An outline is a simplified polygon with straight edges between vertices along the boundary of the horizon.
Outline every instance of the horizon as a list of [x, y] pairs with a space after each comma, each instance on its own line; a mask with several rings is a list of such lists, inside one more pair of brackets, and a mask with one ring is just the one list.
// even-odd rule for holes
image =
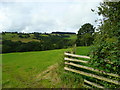
[[[20, 33], [26, 33], [24, 32], [11, 31], [7, 32], [8, 31], [4, 31], [0, 32], [1, 33], [17, 33], [15, 32]], [[48, 32], [25, 32], [29, 34], [30, 33], [42, 33], [43, 34], [47, 33], [47, 34], [52, 34], [53, 32], [48, 33]], [[62, 33], [73, 33], [78, 34], [75, 32], [65, 32], [63, 30]], [[62, 31], [53, 31], [56, 32], [60, 32]]]

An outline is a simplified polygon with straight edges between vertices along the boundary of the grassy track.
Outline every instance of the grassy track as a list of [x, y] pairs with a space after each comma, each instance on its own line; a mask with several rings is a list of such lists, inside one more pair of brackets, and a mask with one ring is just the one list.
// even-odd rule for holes
[[[69, 49], [62, 49], [58, 50], [54, 50], [44, 51], [28, 52], [18, 53], [14, 53], [2, 54], [2, 76], [3, 74], [2, 80], [3, 78], [2, 86], [6, 88], [27, 88], [32, 87], [33, 89], [35, 85], [35, 83], [33, 87], [33, 83], [37, 81], [34, 80], [36, 80], [36, 76], [38, 75], [45, 70], [50, 66], [60, 62], [63, 60], [63, 55], [64, 51], [71, 50]], [[89, 47], [78, 47], [77, 50], [77, 54], [87, 55], [86, 54], [88, 53], [89, 49]], [[45, 81], [42, 82], [47, 84], [44, 84], [44, 87], [51, 87], [51, 82], [50, 83], [47, 79], [46, 83]], [[52, 78], [50, 77], [52, 77], [54, 81], [54, 77], [53, 75], [48, 77]], [[40, 86], [37, 82], [38, 86], [39, 88]], [[40, 83], [42, 83], [41, 81]], [[48, 85], [49, 83], [50, 85]], [[37, 85], [36, 86], [37, 88]]]
[[63, 52], [67, 50], [63, 49], [60, 49], [62, 50], [56, 50], [44, 51], [32, 52], [16, 53], [3, 54], [2, 56], [3, 60], [2, 59], [3, 69], [3, 87], [27, 87], [25, 86], [29, 87], [29, 85], [33, 80], [35, 76], [44, 70], [49, 66], [54, 64], [60, 61], [61, 59], [62, 61], [63, 56]]

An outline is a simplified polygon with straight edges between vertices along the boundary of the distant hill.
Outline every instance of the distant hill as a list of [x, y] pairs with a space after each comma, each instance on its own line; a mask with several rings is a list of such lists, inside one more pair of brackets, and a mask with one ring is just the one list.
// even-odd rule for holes
[[6, 32], [2, 32], [2, 41], [1, 39], [0, 44], [1, 42], [3, 46], [2, 47], [2, 53], [18, 52], [34, 51], [40, 51], [49, 50], [58, 49], [67, 48], [73, 46], [74, 42], [75, 43], [77, 36], [76, 34], [56, 34], [40, 33], [20, 33]]
[[71, 32], [52, 32], [52, 34], [75, 34], [77, 33]]
[[[50, 38], [51, 36], [56, 38], [59, 37], [66, 39], [70, 39], [75, 40], [77, 38], [76, 33], [72, 32], [59, 32], [45, 33], [37, 33], [39, 32], [31, 33], [25, 33], [11, 32], [2, 32], [0, 35], [3, 35], [0, 37], [2, 37], [1, 41], [4, 40], [11, 40], [15, 42], [16, 41], [20, 41], [25, 43], [33, 41], [39, 42], [42, 40], [39, 40], [45, 38]], [[41, 38], [39, 39], [38, 38], [38, 37]]]

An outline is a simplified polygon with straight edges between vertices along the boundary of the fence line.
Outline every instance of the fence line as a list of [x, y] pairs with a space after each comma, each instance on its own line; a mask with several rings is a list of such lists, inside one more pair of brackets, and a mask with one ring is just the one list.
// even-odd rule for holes
[[85, 61], [76, 59], [66, 58], [65, 56], [64, 60], [68, 61], [79, 62], [84, 63], [88, 63], [88, 61]]
[[81, 58], [85, 58], [90, 59], [90, 57], [81, 55], [77, 55], [68, 53], [64, 53], [64, 55], [75, 57]]
[[87, 77], [92, 77], [97, 79], [105, 81], [119, 85], [120, 85], [120, 82], [119, 82], [115, 80], [105, 78], [101, 76], [96, 75], [89, 73], [88, 73], [81, 71], [73, 69], [66, 67], [64, 67], [65, 70], [73, 72], [78, 73], [82, 75], [89, 76]]
[[[75, 60], [74, 57], [91, 59], [89, 58], [91, 57], [81, 55], [77, 55], [68, 53], [64, 53], [65, 57], [64, 60], [65, 60], [65, 65], [68, 65], [63, 68], [67, 71], [68, 71], [80, 74], [85, 76], [94, 78], [104, 81], [118, 85], [120, 85], [120, 82], [116, 80], [110, 79], [103, 76], [95, 75], [96, 74], [87, 73], [85, 70], [84, 72], [80, 70], [73, 69], [70, 67], [68, 66], [72, 66], [84, 69], [94, 72], [100, 73], [102, 75], [103, 74], [104, 75], [108, 75], [116, 78], [120, 78], [120, 76], [117, 74], [109, 73], [102, 70], [91, 68], [93, 67], [84, 66], [90, 62], [88, 61], [76, 59]], [[100, 88], [104, 88], [104, 87], [93, 82], [89, 81], [85, 79], [84, 78], [84, 82], [95, 87]], [[74, 63], [72, 62], [76, 62], [85, 63], [85, 65], [82, 65]], [[67, 56], [71, 56], [69, 58], [65, 56]], [[87, 87], [91, 88], [88, 86], [87, 86]], [[73, 57], [73, 58], [72, 58], [71, 58], [72, 56]], [[84, 86], [86, 86], [85, 84]]]
[[89, 86], [84, 84], [84, 87], [89, 88], [93, 88]]
[[116, 74], [110, 73], [108, 73], [104, 71], [102, 71], [98, 69], [96, 69], [89, 67], [81, 65], [80, 65], [73, 63], [70, 62], [70, 63], [65, 62], [65, 64], [70, 65], [81, 68], [86, 69], [91, 71], [98, 72], [102, 74], [111, 76], [120, 78], [120, 76]]
[[89, 81], [85, 79], [84, 78], [84, 82], [91, 85], [96, 87], [99, 88], [104, 88], [104, 87], [95, 83]]

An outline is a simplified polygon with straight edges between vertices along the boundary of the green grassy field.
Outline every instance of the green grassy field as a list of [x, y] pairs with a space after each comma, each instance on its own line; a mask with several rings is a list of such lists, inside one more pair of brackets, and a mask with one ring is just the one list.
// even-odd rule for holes
[[[36, 81], [36, 77], [42, 72], [48, 68], [49, 66], [53, 65], [62, 61], [64, 56], [63, 54], [66, 50], [67, 51], [72, 49], [60, 49], [58, 50], [41, 51], [31, 52], [14, 53], [2, 54], [2, 76], [3, 74], [2, 80], [3, 78], [2, 86], [6, 88], [26, 88], [33, 87], [31, 88], [37, 87], [35, 88], [41, 87], [53, 87], [53, 85], [51, 86], [51, 82], [47, 81], [49, 80], [44, 79], [44, 81], [38, 82]], [[88, 53], [89, 49], [89, 47], [78, 47], [77, 50], [77, 52], [81, 52], [81, 54], [85, 54], [86, 55]], [[54, 81], [55, 74], [51, 75], [53, 76], [49, 76], [50, 78], [52, 77]], [[41, 85], [41, 83], [44, 83], [44, 86], [43, 84]], [[88, 50], [87, 52], [85, 51]], [[40, 84], [38, 84], [39, 82]], [[84, 53], [83, 52], [84, 50]], [[47, 77], [48, 79], [48, 76]]]
[[19, 41], [27, 43], [27, 42], [34, 41], [38, 41], [39, 43], [39, 40], [35, 39], [33, 39], [34, 37], [33, 33], [32, 35], [31, 33], [29, 38], [21, 38], [16, 34], [7, 33], [4, 35], [2, 35], [2, 39], [15, 41]]
[[84, 55], [89, 56], [90, 50], [91, 50], [91, 46], [86, 46], [88, 47], [84, 46], [80, 46], [82, 47], [77, 47], [76, 50], [76, 54], [80, 55]]
[[77, 35], [69, 35], [70, 37], [66, 39], [70, 39], [75, 40], [77, 39]]
[[33, 82], [36, 75], [40, 73], [46, 69], [47, 69], [47, 67], [56, 63], [60, 61], [61, 59], [62, 61], [63, 56], [63, 52], [67, 50], [63, 49], [62, 49], [60, 50], [43, 51], [33, 52], [16, 53], [3, 54], [2, 57], [3, 73], [3, 87], [29, 87], [31, 83], [32, 82]]
[[[34, 34], [28, 34], [31, 36], [27, 38], [20, 38], [19, 35], [18, 35], [14, 33], [15, 34], [7, 33], [4, 35], [2, 35], [2, 39], [15, 41], [19, 41], [27, 43], [28, 42], [32, 41], [36, 41], [40, 42], [40, 40], [34, 39], [32, 38], [35, 38]], [[77, 35], [71, 35], [73, 34], [69, 35], [71, 34], [63, 34], [71, 37], [65, 38], [67, 39], [76, 40], [77, 39]], [[50, 37], [48, 35], [42, 34], [41, 36]], [[50, 34], [53, 35], [54, 35], [54, 34]], [[23, 34], [22, 36], [24, 36]], [[57, 34], [55, 34], [55, 35], [56, 35]]]

